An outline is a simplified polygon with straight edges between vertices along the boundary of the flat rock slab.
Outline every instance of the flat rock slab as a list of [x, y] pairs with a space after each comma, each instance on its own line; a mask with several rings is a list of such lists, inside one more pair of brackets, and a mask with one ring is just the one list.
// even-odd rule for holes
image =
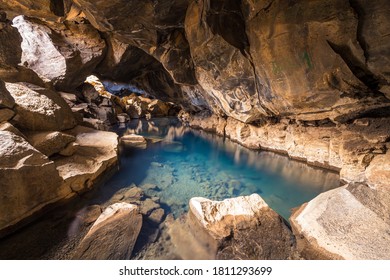
[[105, 171], [117, 163], [117, 147], [118, 143], [116, 134], [111, 132], [101, 131], [81, 126], [77, 126], [76, 128], [65, 132], [76, 137], [77, 150], [72, 156], [60, 158], [55, 160], [56, 167], [64, 181], [62, 188], [63, 195], [66, 196], [66, 194], [70, 195], [74, 192], [84, 191], [91, 187], [96, 179]]
[[120, 138], [120, 143], [128, 147], [142, 149], [146, 149], [147, 145], [147, 141], [146, 140], [143, 136], [134, 134], [128, 134], [130, 135], [125, 135]]
[[126, 203], [116, 203], [106, 208], [93, 225], [76, 250], [73, 259], [94, 260], [98, 259], [103, 260], [112, 260], [129, 259], [131, 255], [142, 225], [142, 216], [138, 211], [138, 206]]
[[[321, 194], [295, 212], [291, 218], [291, 222], [295, 236], [297, 236], [297, 247], [303, 257], [310, 259], [390, 259], [390, 220], [381, 210], [389, 201], [383, 201], [385, 196], [381, 195], [375, 195], [375, 191], [366, 186], [364, 188], [353, 186], [344, 186]], [[358, 195], [362, 193], [363, 191], [365, 195]]]

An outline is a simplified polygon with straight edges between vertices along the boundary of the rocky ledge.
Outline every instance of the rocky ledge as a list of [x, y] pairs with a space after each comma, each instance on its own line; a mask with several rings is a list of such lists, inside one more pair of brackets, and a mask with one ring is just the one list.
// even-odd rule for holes
[[390, 255], [388, 248], [390, 219], [389, 213], [390, 205], [389, 186], [390, 178], [390, 148], [390, 118], [361, 118], [347, 124], [337, 124], [330, 122], [319, 125], [315, 122], [297, 122], [287, 119], [266, 122], [257, 125], [243, 123], [234, 119], [205, 114], [192, 115], [182, 112], [181, 119], [191, 127], [203, 129], [229, 138], [251, 149], [264, 149], [279, 152], [287, 155], [293, 159], [304, 161], [310, 164], [340, 171], [341, 180], [349, 184], [320, 195], [301, 207], [291, 218], [291, 223], [297, 240], [298, 250], [302, 257], [310, 259], [324, 258], [349, 259], [388, 259]]
[[1, 194], [0, 201], [0, 233], [4, 235], [35, 216], [46, 208], [63, 199], [69, 198], [88, 189], [109, 170], [116, 165], [118, 140], [115, 133], [100, 131], [78, 125], [73, 113], [67, 104], [58, 93], [52, 90], [28, 83], [1, 83], [0, 111], [11, 112], [3, 115], [0, 125], [0, 174], [1, 178], [0, 185]]

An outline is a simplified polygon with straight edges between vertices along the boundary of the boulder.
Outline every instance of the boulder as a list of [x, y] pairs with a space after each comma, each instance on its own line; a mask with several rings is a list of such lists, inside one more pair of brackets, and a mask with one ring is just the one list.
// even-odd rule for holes
[[35, 71], [43, 80], [52, 82], [58, 90], [72, 90], [84, 82], [85, 78], [91, 73], [98, 63], [102, 60], [105, 49], [105, 43], [97, 31], [90, 24], [68, 21], [67, 24], [54, 22], [44, 22], [22, 16], [18, 16], [13, 21], [15, 27], [17, 28], [23, 39], [22, 46], [23, 51], [21, 60], [23, 65]]
[[146, 149], [147, 145], [147, 141], [146, 140], [143, 136], [134, 134], [128, 134], [130, 135], [125, 135], [120, 138], [120, 143], [128, 147], [136, 148], [141, 149]]
[[165, 117], [169, 115], [170, 105], [160, 100], [156, 99], [155, 99], [148, 104], [148, 111], [151, 113], [152, 117]]
[[56, 131], [44, 131], [46, 132], [26, 133], [29, 143], [42, 153], [49, 157], [53, 155], [62, 151], [67, 145], [76, 140], [75, 136]]
[[294, 239], [291, 232], [282, 217], [272, 210], [258, 194], [228, 199], [221, 201], [213, 201], [203, 198], [192, 198], [189, 203], [190, 207], [190, 211], [193, 216], [208, 233], [215, 239], [219, 241], [219, 245], [216, 257], [220, 259], [285, 259], [292, 258], [294, 251]]
[[290, 219], [294, 234], [297, 238], [297, 249], [304, 258], [309, 259], [358, 259], [362, 260], [373, 259], [390, 259], [390, 237], [389, 233], [390, 229], [390, 220], [389, 213], [390, 198], [388, 191], [380, 193], [364, 185], [354, 184], [340, 187], [321, 194], [309, 202], [303, 205], [292, 215]]
[[5, 84], [1, 79], [0, 82], [0, 109], [3, 108], [13, 108], [15, 104], [15, 100], [14, 99], [8, 91], [5, 86]]
[[36, 213], [48, 204], [55, 202], [60, 198], [59, 193], [61, 182], [60, 178], [53, 162], [48, 160], [46, 156], [42, 154], [33, 147], [23, 138], [9, 131], [0, 131], [0, 178], [0, 191], [2, 195], [0, 197], [0, 232], [9, 227], [15, 225], [22, 220]]
[[6, 83], [6, 87], [7, 89], [15, 100], [16, 104], [15, 109], [16, 115], [13, 120], [16, 126], [28, 130], [59, 130], [59, 131], [73, 128], [76, 124], [72, 111], [67, 104], [56, 92], [30, 84], [24, 83]]
[[73, 259], [94, 260], [117, 260], [130, 259], [133, 249], [142, 225], [142, 216], [138, 212], [138, 206], [126, 203], [115, 203], [104, 210], [103, 212], [95, 222], [79, 245], [76, 249]]
[[66, 134], [73, 135], [76, 139], [75, 143], [78, 145], [76, 151], [71, 156], [59, 158], [55, 160], [55, 164], [60, 176], [63, 181], [60, 192], [63, 197], [69, 197], [74, 195], [79, 192], [83, 192], [91, 188], [95, 182], [99, 180], [105, 174], [113, 168], [117, 163], [117, 148], [118, 142], [116, 133], [101, 131], [81, 126], [78, 126], [73, 129], [65, 131]]

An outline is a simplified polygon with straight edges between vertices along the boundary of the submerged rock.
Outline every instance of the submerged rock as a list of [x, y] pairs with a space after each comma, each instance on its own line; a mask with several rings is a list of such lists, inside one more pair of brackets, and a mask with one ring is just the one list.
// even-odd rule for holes
[[142, 225], [142, 215], [138, 213], [138, 206], [126, 203], [116, 203], [108, 207], [107, 207], [95, 222], [87, 234], [76, 249], [73, 259], [78, 259], [91, 260], [95, 259], [104, 260], [111, 260], [130, 259], [133, 249]]
[[124, 145], [128, 147], [142, 149], [146, 149], [147, 145], [147, 141], [146, 140], [143, 136], [134, 134], [128, 134], [130, 135], [125, 135], [120, 138], [120, 142]]
[[259, 195], [253, 194], [249, 196], [226, 199], [222, 201], [213, 201], [203, 198], [192, 198], [190, 201], [190, 211], [196, 219], [207, 231], [213, 238], [219, 241], [218, 250], [216, 254], [216, 258], [223, 259], [288, 259], [293, 257], [295, 244], [293, 236], [282, 217], [272, 210]]

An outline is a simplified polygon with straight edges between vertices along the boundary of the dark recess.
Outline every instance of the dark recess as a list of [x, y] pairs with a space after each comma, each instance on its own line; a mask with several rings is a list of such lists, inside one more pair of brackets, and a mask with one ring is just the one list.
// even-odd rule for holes
[[65, 15], [65, 6], [63, 0], [51, 0], [50, 3], [50, 9], [56, 16], [60, 16], [61, 17]]

